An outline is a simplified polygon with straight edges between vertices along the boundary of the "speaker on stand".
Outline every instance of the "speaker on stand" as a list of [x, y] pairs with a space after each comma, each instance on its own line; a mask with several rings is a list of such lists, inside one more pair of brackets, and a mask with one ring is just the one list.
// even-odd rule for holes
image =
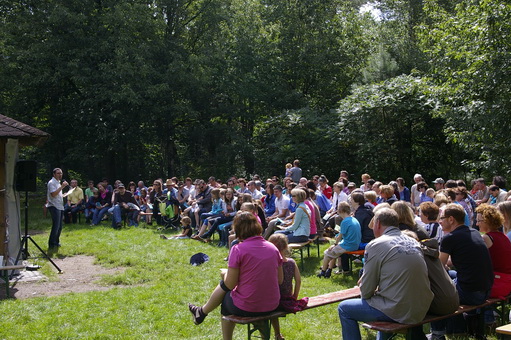
[[[17, 264], [21, 256], [25, 261], [30, 255], [28, 249], [28, 240], [30, 240], [46, 259], [51, 262], [54, 267], [61, 273], [61, 270], [55, 263], [42, 249], [33, 239], [28, 232], [28, 192], [35, 192], [37, 189], [37, 162], [28, 160], [19, 160], [16, 165], [15, 183], [16, 191], [20, 192], [25, 191], [25, 233], [22, 237], [21, 242], [21, 246], [16, 258], [15, 264]], [[14, 269], [10, 276], [13, 277]]]

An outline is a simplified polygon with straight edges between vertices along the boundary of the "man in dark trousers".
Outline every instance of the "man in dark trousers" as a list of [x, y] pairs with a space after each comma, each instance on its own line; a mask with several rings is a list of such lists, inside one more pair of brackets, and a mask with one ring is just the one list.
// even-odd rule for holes
[[129, 226], [138, 226], [137, 217], [140, 211], [138, 204], [135, 199], [132, 193], [126, 190], [124, 184], [120, 183], [117, 188], [118, 192], [114, 196], [113, 203], [113, 207], [108, 210], [112, 215], [112, 227], [115, 229], [121, 229], [122, 215], [123, 213], [127, 214]]
[[62, 223], [64, 207], [62, 190], [69, 185], [67, 181], [61, 183], [63, 171], [59, 168], [55, 168], [53, 171], [53, 176], [47, 185], [47, 206], [52, 218], [52, 227], [49, 239], [49, 250], [53, 250], [60, 246], [60, 236], [62, 229]]
[[[488, 249], [478, 231], [465, 225], [465, 211], [461, 205], [451, 203], [441, 212], [440, 221], [444, 235], [440, 248], [440, 260], [447, 267], [449, 262], [455, 267], [457, 271], [450, 271], [451, 276], [456, 276], [454, 280], [460, 300], [460, 304], [471, 305], [480, 305], [488, 298], [493, 282], [493, 271], [492, 264]], [[475, 335], [477, 339], [487, 339], [484, 335], [484, 316], [481, 311], [473, 311], [448, 319], [431, 323], [432, 334], [429, 339], [445, 339], [445, 333], [464, 334], [468, 332]]]

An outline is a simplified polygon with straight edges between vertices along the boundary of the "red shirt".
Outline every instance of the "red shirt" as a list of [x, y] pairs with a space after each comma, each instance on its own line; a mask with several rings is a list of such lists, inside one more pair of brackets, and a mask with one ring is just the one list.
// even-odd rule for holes
[[324, 189], [322, 189], [320, 188], [321, 193], [328, 199], [330, 200], [332, 196], [332, 188], [330, 186], [326, 185]]
[[489, 248], [490, 256], [492, 261], [493, 267], [493, 271], [495, 272], [511, 274], [511, 242], [504, 233], [496, 231], [492, 231], [485, 234], [490, 237], [493, 241], [493, 245]]

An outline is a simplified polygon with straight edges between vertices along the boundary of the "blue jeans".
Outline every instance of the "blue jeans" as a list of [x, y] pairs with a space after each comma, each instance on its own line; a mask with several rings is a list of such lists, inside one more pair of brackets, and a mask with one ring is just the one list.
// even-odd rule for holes
[[222, 216], [217, 218], [210, 221], [213, 222], [210, 230], [205, 233], [202, 237], [205, 238], [210, 238], [218, 228], [220, 225], [231, 221], [233, 220], [233, 217], [231, 216]]
[[82, 210], [82, 204], [78, 204], [72, 207], [66, 204], [64, 210], [64, 220], [66, 224], [70, 223], [71, 221], [69, 214], [70, 212], [72, 219], [72, 223], [76, 224], [77, 222], [77, 213]]
[[48, 241], [49, 248], [60, 246], [60, 235], [62, 230], [62, 226], [63, 210], [59, 210], [56, 208], [52, 206], [48, 207], [48, 209], [50, 213], [52, 218], [52, 227], [49, 238], [49, 243]]
[[[109, 209], [108, 211], [112, 216], [112, 226], [113, 228], [117, 227], [117, 224], [122, 222], [122, 209], [120, 205], [115, 205], [114, 207]], [[136, 219], [138, 215], [139, 211], [137, 210], [125, 210], [128, 220], [128, 225], [131, 226], [138, 226]]]
[[[380, 311], [370, 306], [365, 299], [351, 299], [343, 301], [339, 304], [338, 311], [342, 328], [342, 339], [361, 340], [361, 338], [358, 321], [366, 322], [375, 321], [385, 321], [396, 322]], [[391, 338], [393, 334], [378, 332], [376, 340], [382, 340]]]
[[93, 213], [93, 217], [92, 224], [94, 225], [98, 225], [101, 221], [103, 217], [106, 213], [108, 211], [109, 207], [108, 206], [101, 209], [98, 209], [96, 208]]
[[288, 243], [303, 243], [308, 241], [309, 240], [308, 236], [304, 235], [296, 236], [294, 235], [293, 231], [285, 230], [278, 230], [274, 233], [279, 233], [284, 234], [286, 235], [288, 239]]

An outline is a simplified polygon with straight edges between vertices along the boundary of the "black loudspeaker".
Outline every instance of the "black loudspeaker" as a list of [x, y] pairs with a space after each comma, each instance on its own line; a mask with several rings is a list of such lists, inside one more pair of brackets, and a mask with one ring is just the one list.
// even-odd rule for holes
[[35, 192], [37, 188], [36, 184], [37, 166], [37, 162], [28, 160], [22, 160], [17, 162], [16, 167], [16, 191], [23, 192], [21, 191], [28, 192]]

